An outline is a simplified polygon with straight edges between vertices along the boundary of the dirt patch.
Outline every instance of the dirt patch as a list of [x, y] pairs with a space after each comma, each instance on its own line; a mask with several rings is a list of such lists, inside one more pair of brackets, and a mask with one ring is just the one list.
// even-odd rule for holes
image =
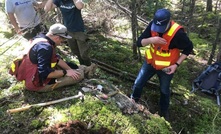
[[73, 120], [75, 121], [69, 121], [66, 123], [60, 123], [48, 128], [41, 133], [44, 134], [112, 134], [112, 133], [109, 129], [105, 128], [103, 128], [103, 127], [98, 130], [91, 130], [87, 128], [87, 124], [78, 120]]

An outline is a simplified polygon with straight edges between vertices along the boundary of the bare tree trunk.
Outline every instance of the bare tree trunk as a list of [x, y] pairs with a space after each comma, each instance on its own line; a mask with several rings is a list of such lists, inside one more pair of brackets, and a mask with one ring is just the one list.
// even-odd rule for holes
[[137, 14], [136, 8], [137, 10], [136, 6], [137, 4], [136, 0], [132, 0], [131, 5], [132, 10], [131, 17], [132, 32], [132, 36], [133, 46], [132, 44], [133, 52], [133, 56], [136, 60], [138, 58], [137, 49], [136, 43], [137, 39], [137, 18], [136, 14]]
[[201, 23], [200, 32], [199, 30], [198, 37], [201, 38], [201, 34], [203, 34], [204, 30], [203, 26], [205, 22], [206, 17], [204, 17], [208, 14], [206, 12]]
[[[214, 41], [211, 53], [208, 61], [208, 65], [210, 65], [212, 63], [212, 59], [213, 59], [215, 55], [214, 56], [216, 48], [216, 47], [219, 42], [220, 44], [219, 40], [221, 29], [221, 17], [218, 16], [218, 29], [217, 29], [215, 41]], [[215, 61], [220, 61], [221, 56], [220, 58], [221, 54], [221, 43], [219, 46], [219, 50], [217, 56], [217, 60]]]
[[185, 0], [181, 0], [182, 4], [182, 8], [181, 11], [184, 12], [185, 4]]
[[207, 11], [208, 12], [212, 11], [212, 0], [207, 0], [206, 12]]
[[220, 1], [221, 0], [216, 0], [215, 9], [214, 13], [217, 14], [218, 5]]
[[188, 25], [189, 27], [192, 23], [193, 18], [192, 20], [193, 16], [193, 15], [195, 7], [195, 1], [197, 0], [191, 0], [189, 11], [189, 16], [188, 21], [187, 31], [188, 35], [190, 30], [189, 31], [190, 26], [189, 28]]
[[[107, 0], [107, 2], [109, 2], [111, 4], [116, 4], [117, 8], [114, 9], [116, 9], [128, 15], [129, 16], [131, 16], [132, 12], [133, 11], [128, 10], [125, 6], [124, 8], [121, 4], [119, 4], [117, 0]], [[136, 18], [137, 16], [138, 21], [144, 24], [148, 24], [150, 22], [137, 15]], [[115, 7], [111, 5], [109, 6], [112, 6], [113, 8]]]
[[156, 0], [155, 3], [154, 12], [156, 12], [158, 8], [159, 2], [159, 0]]
[[[221, 17], [219, 17], [218, 22], [219, 25], [217, 31], [215, 43], [218, 43], [219, 37], [220, 37], [221, 27]], [[220, 62], [221, 60], [221, 42], [219, 42], [219, 49], [218, 52], [217, 57], [217, 61]]]

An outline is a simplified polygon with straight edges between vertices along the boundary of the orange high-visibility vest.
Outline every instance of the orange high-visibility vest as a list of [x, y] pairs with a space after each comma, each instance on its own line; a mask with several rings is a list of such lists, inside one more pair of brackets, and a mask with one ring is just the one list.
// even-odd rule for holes
[[[171, 65], [175, 64], [177, 61], [180, 55], [180, 50], [176, 48], [172, 49], [169, 49], [169, 46], [171, 41], [178, 30], [183, 27], [173, 21], [171, 21], [171, 26], [168, 32], [164, 33], [162, 37], [167, 40], [167, 44], [162, 45], [160, 44], [150, 44], [150, 48], [148, 48], [145, 52], [145, 56], [148, 64], [151, 64], [156, 70], [160, 70]], [[157, 32], [151, 31], [151, 35], [152, 37], [157, 36], [159, 36]]]

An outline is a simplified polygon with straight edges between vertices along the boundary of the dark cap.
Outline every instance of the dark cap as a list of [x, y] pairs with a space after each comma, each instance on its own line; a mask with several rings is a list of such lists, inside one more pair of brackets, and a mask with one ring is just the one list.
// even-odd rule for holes
[[169, 10], [165, 9], [161, 9], [157, 10], [154, 17], [153, 22], [151, 26], [151, 30], [156, 32], [163, 33], [165, 32], [169, 22], [170, 22], [170, 18], [171, 14], [170, 14]]

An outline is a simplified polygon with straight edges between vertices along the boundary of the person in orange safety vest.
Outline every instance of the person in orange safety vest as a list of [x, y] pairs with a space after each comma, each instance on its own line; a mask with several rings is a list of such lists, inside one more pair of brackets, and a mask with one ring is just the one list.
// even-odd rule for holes
[[156, 11], [153, 20], [149, 24], [145, 30], [137, 40], [137, 47], [143, 47], [148, 46], [145, 52], [145, 60], [134, 83], [132, 90], [131, 98], [136, 102], [138, 102], [141, 96], [143, 87], [148, 80], [153, 76], [157, 74], [160, 84], [160, 103], [159, 101], [160, 109], [160, 116], [164, 117], [167, 121], [169, 118], [169, 113], [170, 91], [170, 84], [174, 74], [176, 70], [187, 56], [191, 53], [193, 49], [193, 45], [191, 41], [185, 32], [183, 27], [178, 24], [171, 19], [171, 14], [169, 10], [165, 9], [160, 9]]

